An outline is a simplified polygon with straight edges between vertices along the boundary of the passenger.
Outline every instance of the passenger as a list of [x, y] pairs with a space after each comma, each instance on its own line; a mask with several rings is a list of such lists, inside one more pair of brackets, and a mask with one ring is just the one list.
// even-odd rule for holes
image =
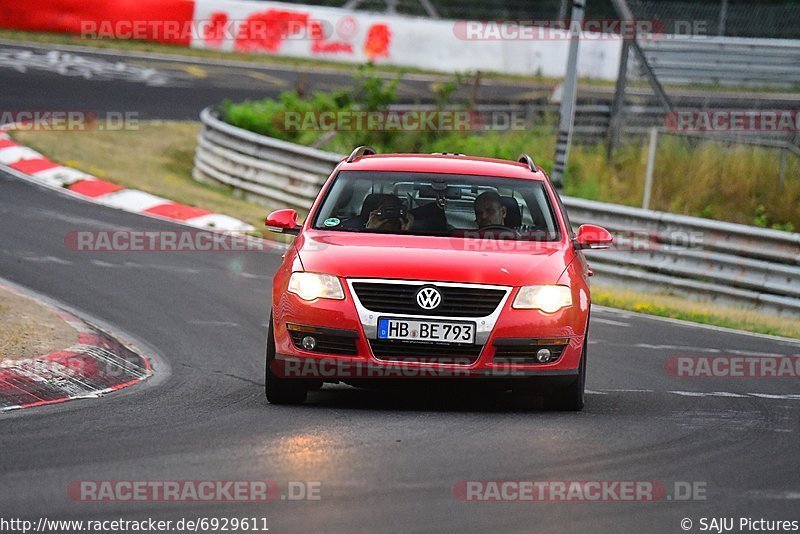
[[369, 216], [365, 228], [369, 230], [392, 231], [409, 231], [413, 224], [414, 220], [414, 216], [406, 210], [401, 200], [395, 195], [388, 194], [383, 196], [377, 209], [370, 211]]

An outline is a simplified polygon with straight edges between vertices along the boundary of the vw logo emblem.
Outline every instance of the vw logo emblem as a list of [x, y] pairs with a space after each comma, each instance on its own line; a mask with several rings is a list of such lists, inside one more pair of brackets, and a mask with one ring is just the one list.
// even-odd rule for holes
[[416, 301], [420, 308], [427, 310], [431, 310], [436, 308], [440, 305], [442, 300], [441, 294], [435, 287], [423, 287], [416, 293]]

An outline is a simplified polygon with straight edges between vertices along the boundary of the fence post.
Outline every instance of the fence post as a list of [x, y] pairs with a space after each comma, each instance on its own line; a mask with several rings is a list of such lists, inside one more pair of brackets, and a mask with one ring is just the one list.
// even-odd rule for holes
[[623, 41], [614, 98], [612, 106], [607, 134], [607, 158], [611, 159], [614, 150], [619, 146], [621, 134], [624, 125], [625, 101], [625, 97], [630, 46], [628, 40], [624, 39]]
[[787, 151], [785, 148], [781, 148], [780, 151], [779, 177], [779, 183], [780, 187], [784, 187], [787, 158]]
[[[560, 107], [560, 121], [557, 139], [554, 165], [551, 174], [552, 183], [560, 190], [563, 186], [563, 175], [567, 163], [573, 131], [577, 90], [577, 74], [578, 50], [580, 42], [580, 31], [572, 32], [569, 46], [565, 78], [563, 84], [563, 92]], [[570, 24], [581, 28], [583, 22], [585, 5], [582, 0], [573, 0]]]
[[657, 147], [658, 129], [655, 127], [650, 128], [648, 157], [642, 205], [642, 208], [649, 209], [653, 179], [656, 151]]
[[720, 36], [724, 36], [726, 29], [727, 18], [728, 6], [728, 0], [722, 0], [720, 8], [719, 18], [718, 25], [717, 34]]

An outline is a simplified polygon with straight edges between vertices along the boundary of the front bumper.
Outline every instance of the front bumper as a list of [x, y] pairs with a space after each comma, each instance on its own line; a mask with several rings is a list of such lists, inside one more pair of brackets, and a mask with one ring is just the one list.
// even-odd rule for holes
[[[345, 285], [346, 298], [342, 300], [319, 299], [310, 303], [288, 292], [281, 293], [274, 306], [276, 354], [275, 372], [288, 378], [308, 378], [332, 381], [355, 381], [361, 379], [404, 378], [469, 378], [514, 379], [535, 377], [572, 380], [578, 373], [588, 318], [588, 303], [584, 310], [577, 304], [552, 314], [545, 314], [535, 310], [518, 310], [510, 307], [517, 289], [508, 287], [502, 301], [491, 315], [478, 318], [425, 316], [376, 312], [364, 309], [353, 290], [350, 282]], [[402, 357], [388, 357], [377, 350], [377, 322], [379, 317], [404, 317], [428, 320], [469, 321], [476, 323], [476, 349], [466, 355], [454, 344], [452, 359], [445, 358], [447, 346], [432, 359], [430, 353], [406, 354]], [[525, 352], [525, 345], [530, 346], [533, 354], [539, 343], [552, 347], [555, 342], [560, 353], [556, 360], [548, 363], [534, 363], [528, 358], [518, 361], [514, 356], [515, 352]], [[312, 350], [303, 347], [302, 338], [309, 334], [321, 342]], [[572, 299], [578, 304], [588, 299]], [[425, 352], [421, 349], [411, 352]]]

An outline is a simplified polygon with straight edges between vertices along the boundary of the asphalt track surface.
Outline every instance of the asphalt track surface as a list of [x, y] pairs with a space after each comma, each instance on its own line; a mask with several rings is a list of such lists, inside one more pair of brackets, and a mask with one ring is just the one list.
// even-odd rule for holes
[[[67, 231], [109, 229], [177, 229], [174, 225], [80, 201], [4, 174], [0, 178], [0, 275], [103, 322], [155, 358], [155, 379], [105, 398], [21, 411], [0, 418], [0, 516], [60, 519], [179, 519], [183, 517], [264, 517], [271, 531], [436, 531], [521, 530], [541, 532], [633, 531], [678, 532], [680, 519], [721, 516], [797, 520], [800, 410], [796, 379], [690, 379], [669, 377], [663, 366], [671, 355], [748, 354], [798, 355], [800, 346], [789, 342], [678, 324], [600, 308], [594, 311], [590, 334], [587, 408], [582, 413], [550, 413], [530, 408], [507, 395], [462, 392], [444, 396], [378, 392], [333, 385], [311, 394], [308, 405], [297, 407], [270, 406], [263, 397], [264, 338], [270, 300], [270, 277], [280, 261], [279, 252], [159, 253], [76, 253], [64, 248]], [[320, 481], [320, 501], [278, 501], [265, 504], [224, 503], [76, 502], [67, 497], [67, 483], [77, 480], [273, 480], [285, 490], [290, 481]], [[674, 481], [705, 484], [705, 501], [563, 503], [559, 502], [463, 502], [453, 497], [453, 487], [461, 480], [658, 480], [672, 490]]]
[[[37, 292], [102, 323], [154, 359], [155, 378], [108, 397], [14, 412], [0, 417], [0, 518], [99, 519], [264, 518], [271, 532], [342, 531], [390, 531], [681, 532], [680, 520], [710, 517], [797, 520], [800, 495], [798, 439], [800, 408], [796, 379], [692, 379], [671, 377], [664, 369], [665, 360], [674, 355], [798, 355], [800, 344], [684, 324], [599, 308], [593, 310], [590, 334], [587, 407], [580, 413], [550, 413], [522, 404], [508, 395], [467, 392], [419, 395], [358, 390], [344, 386], [326, 386], [301, 407], [270, 406], [263, 397], [264, 349], [272, 277], [281, 253], [75, 253], [64, 247], [64, 235], [73, 230], [177, 229], [181, 227], [81, 201], [0, 173], [0, 277]], [[2, 109], [87, 109], [139, 109], [155, 118], [194, 118], [203, 106], [237, 94], [229, 87], [155, 88], [126, 81], [96, 81], [33, 70], [0, 69]], [[285, 493], [289, 481], [320, 481], [320, 500], [241, 503], [75, 502], [68, 497], [66, 485], [75, 480], [263, 480], [275, 480]], [[675, 482], [700, 483], [706, 500], [643, 502], [462, 502], [453, 496], [453, 487], [462, 480], [661, 481], [672, 494]]]
[[[2, 83], [1, 110], [86, 110], [103, 115], [108, 112], [137, 112], [141, 120], [198, 120], [200, 110], [207, 106], [218, 104], [224, 97], [236, 101], [273, 97], [284, 91], [296, 88], [300, 77], [306, 93], [353, 87], [353, 75], [351, 71], [322, 67], [300, 67], [195, 59], [180, 56], [136, 55], [68, 46], [30, 45], [1, 41], [0, 46], [0, 79]], [[548, 85], [525, 85], [518, 82], [484, 79], [477, 95], [479, 101], [506, 102], [546, 97], [553, 89]], [[437, 75], [405, 74], [397, 90], [398, 99], [404, 103], [432, 103], [436, 100], [435, 84], [454, 80], [453, 76]], [[454, 98], [468, 99], [472, 91], [471, 85], [463, 86], [454, 94]]]
[[[227, 98], [236, 101], [274, 97], [284, 91], [302, 86], [307, 94], [352, 87], [354, 70], [321, 66], [297, 66], [194, 58], [173, 54], [169, 55], [96, 49], [71, 45], [43, 45], [0, 40], [0, 111], [21, 111], [72, 110], [91, 111], [98, 114], [136, 112], [140, 120], [197, 120], [201, 109]], [[797, 107], [797, 93], [774, 93], [758, 94], [669, 88], [673, 104], [689, 108], [753, 108], [752, 99], [757, 98], [762, 109], [780, 109]], [[552, 82], [483, 77], [474, 97], [481, 104], [504, 104], [547, 100], [554, 90]], [[399, 102], [407, 104], [436, 102], [437, 97], [435, 89], [443, 83], [452, 82], [455, 77], [446, 75], [405, 73], [396, 89]], [[613, 97], [613, 86], [581, 85], [578, 96], [583, 103], [610, 104]], [[466, 76], [465, 81], [451, 97], [453, 102], [466, 102], [473, 97], [472, 79]], [[629, 88], [629, 94], [649, 95], [649, 90]]]

